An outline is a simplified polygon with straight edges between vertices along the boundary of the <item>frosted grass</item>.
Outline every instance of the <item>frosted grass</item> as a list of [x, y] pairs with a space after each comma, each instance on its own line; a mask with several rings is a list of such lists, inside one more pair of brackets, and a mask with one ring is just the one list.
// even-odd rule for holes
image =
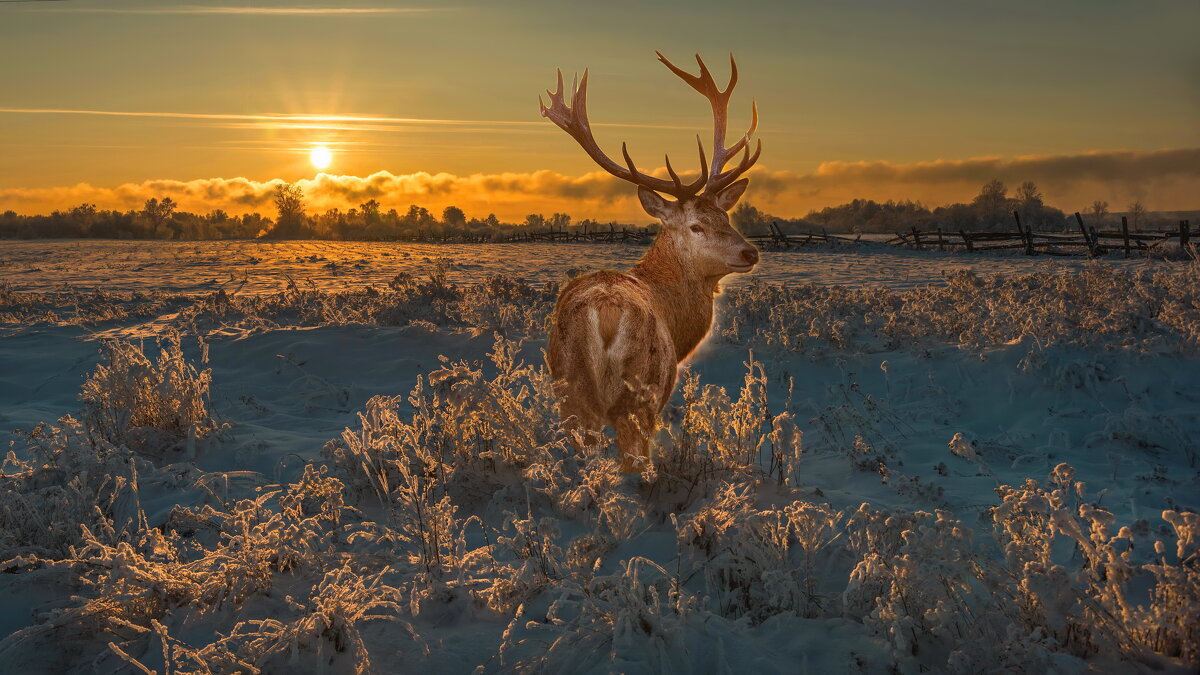
[[[201, 241], [197, 242], [84, 240], [55, 241], [0, 241], [0, 279], [16, 290], [46, 292], [66, 286], [120, 292], [204, 293], [240, 285], [248, 295], [284, 290], [290, 280], [309, 280], [320, 290], [335, 291], [371, 285], [382, 286], [400, 272], [423, 277], [436, 259], [450, 260], [451, 280], [457, 283], [476, 283], [500, 273], [538, 284], [563, 280], [572, 269], [625, 269], [632, 266], [647, 249], [636, 245], [509, 243], [480, 245], [305, 241], [285, 242], [251, 241]], [[839, 246], [783, 252], [763, 252], [761, 263], [752, 274], [728, 276], [723, 285], [734, 288], [755, 281], [784, 285], [807, 283], [855, 288], [880, 286], [899, 291], [941, 281], [944, 273], [965, 270], [982, 275], [1010, 276], [1060, 268], [1077, 269], [1089, 263], [1080, 259], [1054, 259], [899, 250], [879, 243], [852, 247]], [[1098, 264], [1122, 268], [1172, 263], [1111, 258]]]

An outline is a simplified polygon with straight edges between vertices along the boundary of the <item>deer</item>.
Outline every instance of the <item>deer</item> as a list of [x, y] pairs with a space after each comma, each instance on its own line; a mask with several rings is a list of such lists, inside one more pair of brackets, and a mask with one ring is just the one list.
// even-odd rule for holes
[[[586, 107], [588, 71], [572, 83], [570, 105], [566, 101], [561, 69], [548, 107], [538, 96], [541, 113], [573, 138], [597, 165], [612, 175], [637, 186], [638, 199], [645, 212], [660, 221], [659, 232], [644, 256], [629, 272], [599, 271], [576, 277], [563, 286], [556, 301], [546, 357], [562, 422], [578, 449], [583, 437], [601, 438], [605, 425], [614, 428], [622, 472], [632, 475], [649, 463], [651, 440], [675, 386], [680, 365], [687, 361], [711, 330], [720, 280], [729, 274], [750, 272], [759, 261], [759, 252], [731, 224], [729, 214], [747, 188], [749, 178], [741, 178], [761, 156], [761, 138], [752, 153], [749, 145], [758, 125], [758, 107], [752, 101], [750, 129], [727, 148], [728, 103], [739, 76], [732, 53], [728, 85], [721, 91], [698, 53], [699, 75], [690, 74], [656, 51], [659, 61], [709, 101], [713, 117], [712, 162], [707, 163], [703, 141], [696, 135], [701, 170], [696, 180], [685, 183], [665, 156], [667, 179], [640, 172], [622, 142], [623, 166], [605, 155], [593, 137]], [[730, 169], [725, 166], [741, 152], [741, 159]]]

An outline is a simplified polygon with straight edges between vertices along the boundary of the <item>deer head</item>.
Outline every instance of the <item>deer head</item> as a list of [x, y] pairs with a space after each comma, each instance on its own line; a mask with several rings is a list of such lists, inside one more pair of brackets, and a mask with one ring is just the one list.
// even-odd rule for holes
[[[669, 237], [673, 246], [700, 276], [709, 277], [750, 270], [758, 260], [758, 252], [731, 226], [728, 214], [746, 189], [749, 179], [739, 178], [754, 165], [761, 153], [761, 139], [751, 154], [750, 140], [759, 123], [756, 105], [752, 102], [752, 122], [745, 134], [729, 148], [725, 146], [728, 118], [728, 101], [738, 78], [736, 62], [730, 54], [730, 78], [725, 90], [720, 90], [700, 56], [695, 55], [701, 74], [693, 75], [675, 66], [660, 53], [656, 52], [660, 62], [710, 101], [714, 123], [712, 165], [707, 162], [702, 140], [696, 135], [701, 169], [695, 181], [684, 183], [666, 156], [665, 162], [670, 181], [639, 172], [624, 143], [621, 148], [625, 167], [613, 161], [600, 149], [593, 136], [586, 111], [587, 71], [572, 85], [571, 104], [565, 102], [563, 77], [559, 70], [556, 92], [547, 91], [551, 101], [548, 107], [539, 98], [540, 112], [569, 134], [599, 166], [614, 176], [638, 186], [639, 199], [646, 212], [662, 221], [664, 236]], [[742, 156], [737, 165], [727, 171], [726, 164], [741, 151]], [[672, 196], [674, 200], [664, 198], [660, 193]]]

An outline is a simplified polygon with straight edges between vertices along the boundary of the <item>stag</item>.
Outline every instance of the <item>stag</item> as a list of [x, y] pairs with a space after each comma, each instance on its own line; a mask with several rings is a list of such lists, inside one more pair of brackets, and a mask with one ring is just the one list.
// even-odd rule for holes
[[[587, 71], [572, 86], [570, 106], [565, 99], [561, 70], [548, 107], [539, 99], [541, 113], [570, 135], [599, 166], [611, 174], [637, 186], [639, 199], [646, 212], [661, 221], [660, 232], [643, 258], [628, 272], [601, 271], [575, 278], [562, 289], [557, 301], [547, 357], [564, 425], [584, 435], [600, 434], [606, 425], [614, 427], [623, 471], [634, 472], [649, 459], [650, 438], [676, 383], [677, 370], [709, 333], [719, 281], [728, 274], [749, 272], [759, 260], [758, 251], [731, 226], [728, 214], [746, 189], [749, 180], [741, 177], [761, 155], [761, 140], [751, 153], [750, 142], [759, 120], [754, 103], [749, 130], [730, 147], [725, 147], [729, 100], [738, 78], [737, 65], [730, 54], [730, 80], [722, 91], [698, 54], [699, 76], [680, 69], [656, 51], [665, 66], [711, 102], [714, 132], [711, 166], [706, 160], [704, 145], [697, 134], [701, 172], [695, 180], [685, 183], [665, 157], [667, 180], [640, 172], [622, 143], [623, 166], [606, 156], [594, 139], [586, 111]], [[743, 156], [733, 169], [725, 166], [739, 152]]]

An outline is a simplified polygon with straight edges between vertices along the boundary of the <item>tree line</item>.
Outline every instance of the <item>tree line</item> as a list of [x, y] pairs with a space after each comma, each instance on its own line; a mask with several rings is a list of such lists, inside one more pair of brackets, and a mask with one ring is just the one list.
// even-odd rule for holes
[[81, 238], [210, 240], [219, 239], [434, 240], [440, 239], [485, 238], [500, 240], [521, 228], [613, 227], [633, 227], [616, 221], [601, 223], [588, 218], [574, 223], [568, 214], [530, 214], [521, 222], [502, 222], [494, 213], [482, 218], [470, 217], [458, 206], [446, 206], [438, 216], [422, 206], [412, 205], [404, 213], [393, 209], [384, 210], [376, 199], [371, 199], [347, 210], [331, 209], [321, 213], [308, 213], [300, 186], [281, 183], [273, 194], [274, 218], [258, 213], [231, 215], [220, 209], [198, 214], [179, 210], [176, 202], [169, 197], [148, 199], [140, 210], [102, 210], [91, 204], [83, 204], [67, 210], [57, 210], [48, 215], [22, 215], [10, 210], [0, 214], [0, 239]]
[[[155, 239], [255, 239], [404, 240], [502, 239], [521, 229], [614, 228], [635, 227], [631, 224], [586, 219], [574, 222], [566, 213], [528, 214], [522, 222], [503, 222], [492, 213], [483, 218], [470, 218], [457, 206], [446, 206], [439, 215], [415, 204], [403, 212], [383, 209], [375, 198], [347, 210], [331, 209], [321, 213], [308, 213], [300, 186], [282, 183], [274, 191], [275, 218], [256, 213], [233, 216], [218, 208], [203, 215], [181, 211], [170, 197], [148, 199], [140, 210], [103, 210], [90, 203], [45, 215], [24, 216], [10, 210], [0, 214], [0, 239], [70, 238]], [[747, 235], [768, 233], [772, 223], [789, 232], [823, 228], [834, 232], [893, 232], [912, 228], [980, 231], [1013, 229], [1013, 211], [1020, 213], [1024, 224], [1042, 232], [1073, 228], [1063, 211], [1045, 204], [1040, 190], [1032, 180], [1022, 183], [1011, 197], [1003, 181], [991, 180], [971, 202], [929, 208], [918, 202], [857, 199], [842, 205], [811, 211], [804, 218], [788, 219], [769, 214], [745, 202], [730, 214], [734, 225]], [[1134, 229], [1158, 225], [1139, 200], [1128, 206], [1127, 214]], [[1086, 209], [1097, 227], [1106, 225], [1111, 217], [1108, 201], [1097, 201]]]
[[[968, 203], [957, 203], [930, 208], [919, 202], [890, 200], [882, 202], [866, 199], [857, 199], [842, 205], [811, 211], [804, 218], [787, 220], [770, 216], [749, 205], [740, 205], [731, 215], [735, 225], [748, 234], [756, 234], [766, 230], [771, 221], [785, 230], [821, 228], [831, 232], [864, 233], [892, 233], [911, 229], [930, 230], [940, 227], [948, 231], [1012, 231], [1015, 227], [1014, 212], [1020, 214], [1022, 225], [1038, 231], [1071, 231], [1077, 226], [1062, 210], [1046, 204], [1042, 193], [1034, 181], [1024, 181], [1011, 196], [1007, 187], [1001, 180], [992, 180], [982, 186], [979, 193]], [[1138, 199], [1129, 205], [1125, 214], [1132, 229], [1170, 227], [1175, 224], [1170, 218], [1150, 213]], [[1101, 228], [1119, 223], [1118, 215], [1111, 212], [1107, 201], [1098, 200], [1079, 210], [1089, 219], [1089, 224]]]

